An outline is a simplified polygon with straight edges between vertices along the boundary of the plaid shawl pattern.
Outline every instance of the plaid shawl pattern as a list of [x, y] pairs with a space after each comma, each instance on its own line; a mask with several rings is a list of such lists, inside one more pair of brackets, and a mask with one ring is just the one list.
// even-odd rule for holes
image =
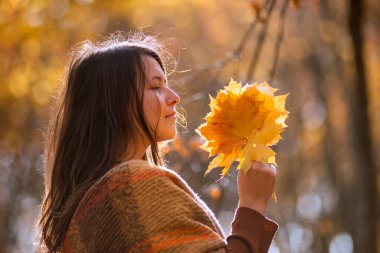
[[226, 246], [225, 236], [217, 220], [212, 212], [207, 206], [176, 173], [166, 168], [150, 165], [147, 161], [139, 160], [131, 160], [119, 164], [108, 172], [96, 183], [90, 188], [76, 209], [61, 249], [61, 253], [90, 253], [101, 252], [124, 253], [128, 252], [135, 253], [145, 252], [156, 253], [179, 252], [183, 253], [190, 252], [194, 253], [201, 252], [225, 252]]

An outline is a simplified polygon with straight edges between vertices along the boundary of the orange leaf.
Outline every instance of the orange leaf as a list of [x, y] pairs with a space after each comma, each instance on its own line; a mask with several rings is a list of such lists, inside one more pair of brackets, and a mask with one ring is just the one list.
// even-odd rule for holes
[[217, 155], [211, 162], [208, 167], [206, 174], [216, 167], [223, 168], [221, 175], [223, 177], [228, 174], [229, 169], [234, 161], [239, 161], [238, 168], [247, 173], [253, 160], [276, 164], [275, 159], [275, 152], [269, 147], [276, 144], [281, 139], [280, 135], [285, 127], [285, 120], [288, 116], [289, 112], [285, 110], [285, 104], [287, 95], [277, 96], [273, 94], [278, 90], [273, 88], [267, 83], [256, 83], [242, 87], [240, 83], [238, 83], [231, 79], [229, 85], [224, 87], [225, 89], [219, 91], [216, 98], [211, 97], [210, 107], [211, 111], [205, 117], [206, 123], [201, 124], [196, 131], [206, 142], [200, 147], [209, 152], [209, 156]]

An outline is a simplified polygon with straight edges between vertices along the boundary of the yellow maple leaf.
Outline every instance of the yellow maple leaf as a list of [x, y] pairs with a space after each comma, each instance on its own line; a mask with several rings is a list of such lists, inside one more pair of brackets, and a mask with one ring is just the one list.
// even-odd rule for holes
[[206, 174], [216, 167], [224, 167], [221, 176], [224, 177], [228, 172], [233, 162], [238, 160], [239, 164], [237, 169], [247, 172], [254, 160], [262, 162], [276, 164], [275, 157], [276, 153], [269, 147], [275, 145], [281, 138], [280, 134], [286, 126], [285, 121], [289, 113], [285, 108], [285, 104], [288, 94], [280, 96], [273, 95], [278, 90], [273, 88], [267, 83], [255, 83], [243, 86], [232, 79], [227, 87], [223, 90], [218, 91], [216, 98], [210, 97], [210, 107], [211, 111], [205, 117], [206, 122], [201, 125], [195, 130], [206, 142], [200, 147], [209, 152], [209, 157], [217, 155], [211, 162], [208, 167]]

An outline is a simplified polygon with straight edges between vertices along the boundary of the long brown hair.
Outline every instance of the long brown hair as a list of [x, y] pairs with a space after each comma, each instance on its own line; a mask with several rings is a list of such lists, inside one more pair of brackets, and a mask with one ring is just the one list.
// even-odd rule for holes
[[114, 35], [107, 41], [97, 44], [86, 41], [78, 45], [73, 52], [72, 58], [68, 66], [66, 78], [59, 93], [46, 133], [45, 148], [45, 194], [41, 210], [40, 227], [40, 246], [49, 252], [59, 252], [74, 212], [85, 193], [93, 184], [117, 163], [127, 148], [133, 148], [138, 126], [143, 131], [150, 141], [150, 147], [142, 159], [147, 160], [157, 165], [163, 165], [164, 161], [156, 140], [156, 130], [152, 132], [145, 120], [142, 101], [144, 96], [145, 72], [142, 56], [151, 56], [158, 62], [166, 74], [162, 53], [162, 48], [153, 37], [138, 33], [126, 40], [120, 34]]

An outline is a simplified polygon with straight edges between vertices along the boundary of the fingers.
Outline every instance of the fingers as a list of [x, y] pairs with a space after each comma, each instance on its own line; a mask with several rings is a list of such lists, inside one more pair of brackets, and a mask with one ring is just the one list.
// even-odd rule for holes
[[274, 174], [272, 175], [277, 175], [277, 169], [275, 165], [273, 164], [269, 164], [270, 166], [269, 165], [270, 169], [270, 171]]
[[239, 202], [239, 206], [243, 206], [248, 207], [257, 211], [263, 214], [268, 204], [269, 199], [272, 195], [275, 186], [277, 175], [277, 171], [276, 167], [272, 164], [253, 161], [250, 168], [246, 174], [241, 171], [238, 172], [238, 182]]
[[253, 161], [251, 168], [253, 170], [258, 172], [262, 172], [270, 174], [276, 176], [277, 174], [277, 169], [275, 165], [267, 163], [263, 163], [258, 161]]
[[242, 171], [238, 171], [238, 180], [260, 180], [262, 179], [272, 181], [276, 181], [277, 175], [277, 170], [276, 166], [272, 164], [259, 162], [257, 161], [253, 161], [253, 162], [250, 169], [246, 173], [242, 173]]

